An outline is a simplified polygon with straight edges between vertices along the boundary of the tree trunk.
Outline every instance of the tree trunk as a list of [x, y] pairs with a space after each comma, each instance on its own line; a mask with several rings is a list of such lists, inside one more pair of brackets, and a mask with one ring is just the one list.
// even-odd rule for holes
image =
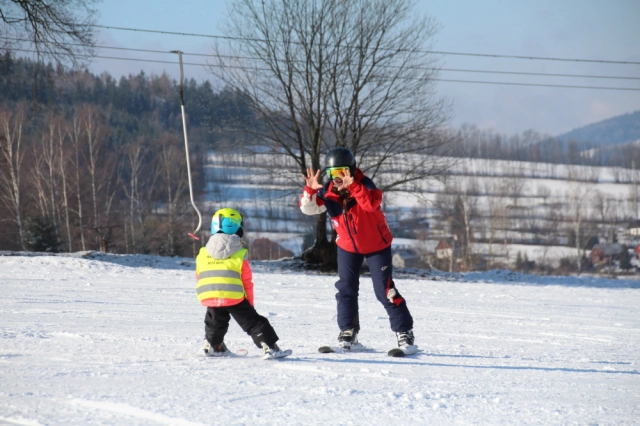
[[84, 230], [83, 215], [80, 178], [80, 142], [79, 138], [80, 132], [80, 125], [78, 115], [76, 112], [73, 119], [73, 135], [72, 140], [75, 150], [75, 161], [76, 183], [76, 187], [78, 208], [77, 212], [78, 216], [78, 225], [80, 233], [82, 251], [86, 251], [86, 247], [84, 235]]
[[326, 224], [327, 214], [326, 212], [317, 216], [316, 235], [316, 240], [314, 245], [302, 254], [302, 259], [310, 264], [311, 267], [321, 269], [319, 270], [333, 271], [337, 269], [337, 248], [335, 242], [335, 230], [333, 234], [332, 242], [327, 239]]
[[58, 127], [58, 137], [60, 160], [59, 167], [60, 165], [60, 173], [62, 181], [62, 187], [63, 207], [67, 232], [68, 246], [69, 253], [73, 251], [73, 243], [71, 234], [69, 201], [67, 192], [66, 173], [65, 164], [64, 145], [64, 141], [66, 137], [66, 134], [63, 135], [62, 129]]
[[0, 115], [0, 120], [1, 130], [4, 135], [0, 140], [1, 143], [0, 148], [3, 155], [8, 166], [8, 175], [1, 173], [2, 182], [7, 188], [7, 193], [6, 198], [2, 200], [14, 211], [15, 216], [14, 220], [18, 228], [20, 246], [22, 251], [26, 250], [25, 241], [25, 235], [22, 216], [22, 211], [20, 187], [21, 169], [22, 161], [24, 157], [24, 153], [21, 147], [22, 139], [22, 128], [24, 118], [22, 108], [17, 114], [12, 114], [7, 111]]

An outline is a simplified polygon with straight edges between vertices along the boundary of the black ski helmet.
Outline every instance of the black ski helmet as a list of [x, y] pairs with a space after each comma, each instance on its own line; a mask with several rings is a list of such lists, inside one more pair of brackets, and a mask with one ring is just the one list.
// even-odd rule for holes
[[356, 167], [356, 161], [355, 157], [353, 153], [350, 149], [343, 147], [336, 147], [329, 150], [325, 158], [325, 169], [342, 166], [349, 167], [352, 177], [355, 173]]

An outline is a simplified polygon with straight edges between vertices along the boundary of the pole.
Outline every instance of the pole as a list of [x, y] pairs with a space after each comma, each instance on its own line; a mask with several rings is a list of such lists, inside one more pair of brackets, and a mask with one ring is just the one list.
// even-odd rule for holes
[[200, 239], [195, 235], [199, 232], [202, 224], [202, 216], [194, 201], [192, 181], [190, 166], [190, 161], [188, 141], [185, 110], [183, 95], [183, 82], [184, 78], [182, 56], [182, 52], [178, 50], [170, 52], [178, 54], [180, 67], [180, 80], [179, 89], [181, 105], [181, 109], [183, 129], [186, 157], [188, 176], [188, 180], [191, 203], [197, 214], [199, 219], [197, 227], [192, 233], [187, 233], [190, 237], [196, 240]]

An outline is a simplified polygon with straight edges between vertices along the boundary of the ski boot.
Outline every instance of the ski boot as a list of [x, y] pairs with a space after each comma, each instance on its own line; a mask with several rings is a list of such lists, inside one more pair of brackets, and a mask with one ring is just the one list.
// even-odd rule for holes
[[358, 342], [357, 335], [358, 333], [353, 329], [349, 329], [347, 330], [341, 331], [338, 337], [338, 346], [344, 350], [348, 351], [352, 349], [352, 347], [361, 346]]
[[398, 332], [396, 333], [398, 345], [398, 348], [402, 350], [407, 355], [411, 354], [415, 354], [418, 350], [418, 346], [414, 344], [415, 340], [414, 335], [412, 330], [408, 330], [410, 331]]
[[223, 356], [227, 356], [231, 353], [223, 341], [221, 344], [212, 346], [209, 342], [205, 340], [205, 343], [203, 349], [205, 356], [219, 357]]
[[261, 342], [262, 347], [264, 352], [263, 359], [283, 358], [291, 354], [291, 350], [282, 351], [276, 343], [274, 343], [270, 346], [265, 343], [266, 342]]

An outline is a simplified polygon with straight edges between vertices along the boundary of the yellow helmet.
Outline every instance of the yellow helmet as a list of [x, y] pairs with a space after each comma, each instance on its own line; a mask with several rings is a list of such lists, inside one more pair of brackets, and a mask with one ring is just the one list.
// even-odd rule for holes
[[220, 232], [231, 235], [236, 234], [242, 236], [243, 219], [241, 214], [236, 210], [229, 208], [222, 208], [215, 212], [212, 217], [211, 228], [211, 233], [215, 234]]

